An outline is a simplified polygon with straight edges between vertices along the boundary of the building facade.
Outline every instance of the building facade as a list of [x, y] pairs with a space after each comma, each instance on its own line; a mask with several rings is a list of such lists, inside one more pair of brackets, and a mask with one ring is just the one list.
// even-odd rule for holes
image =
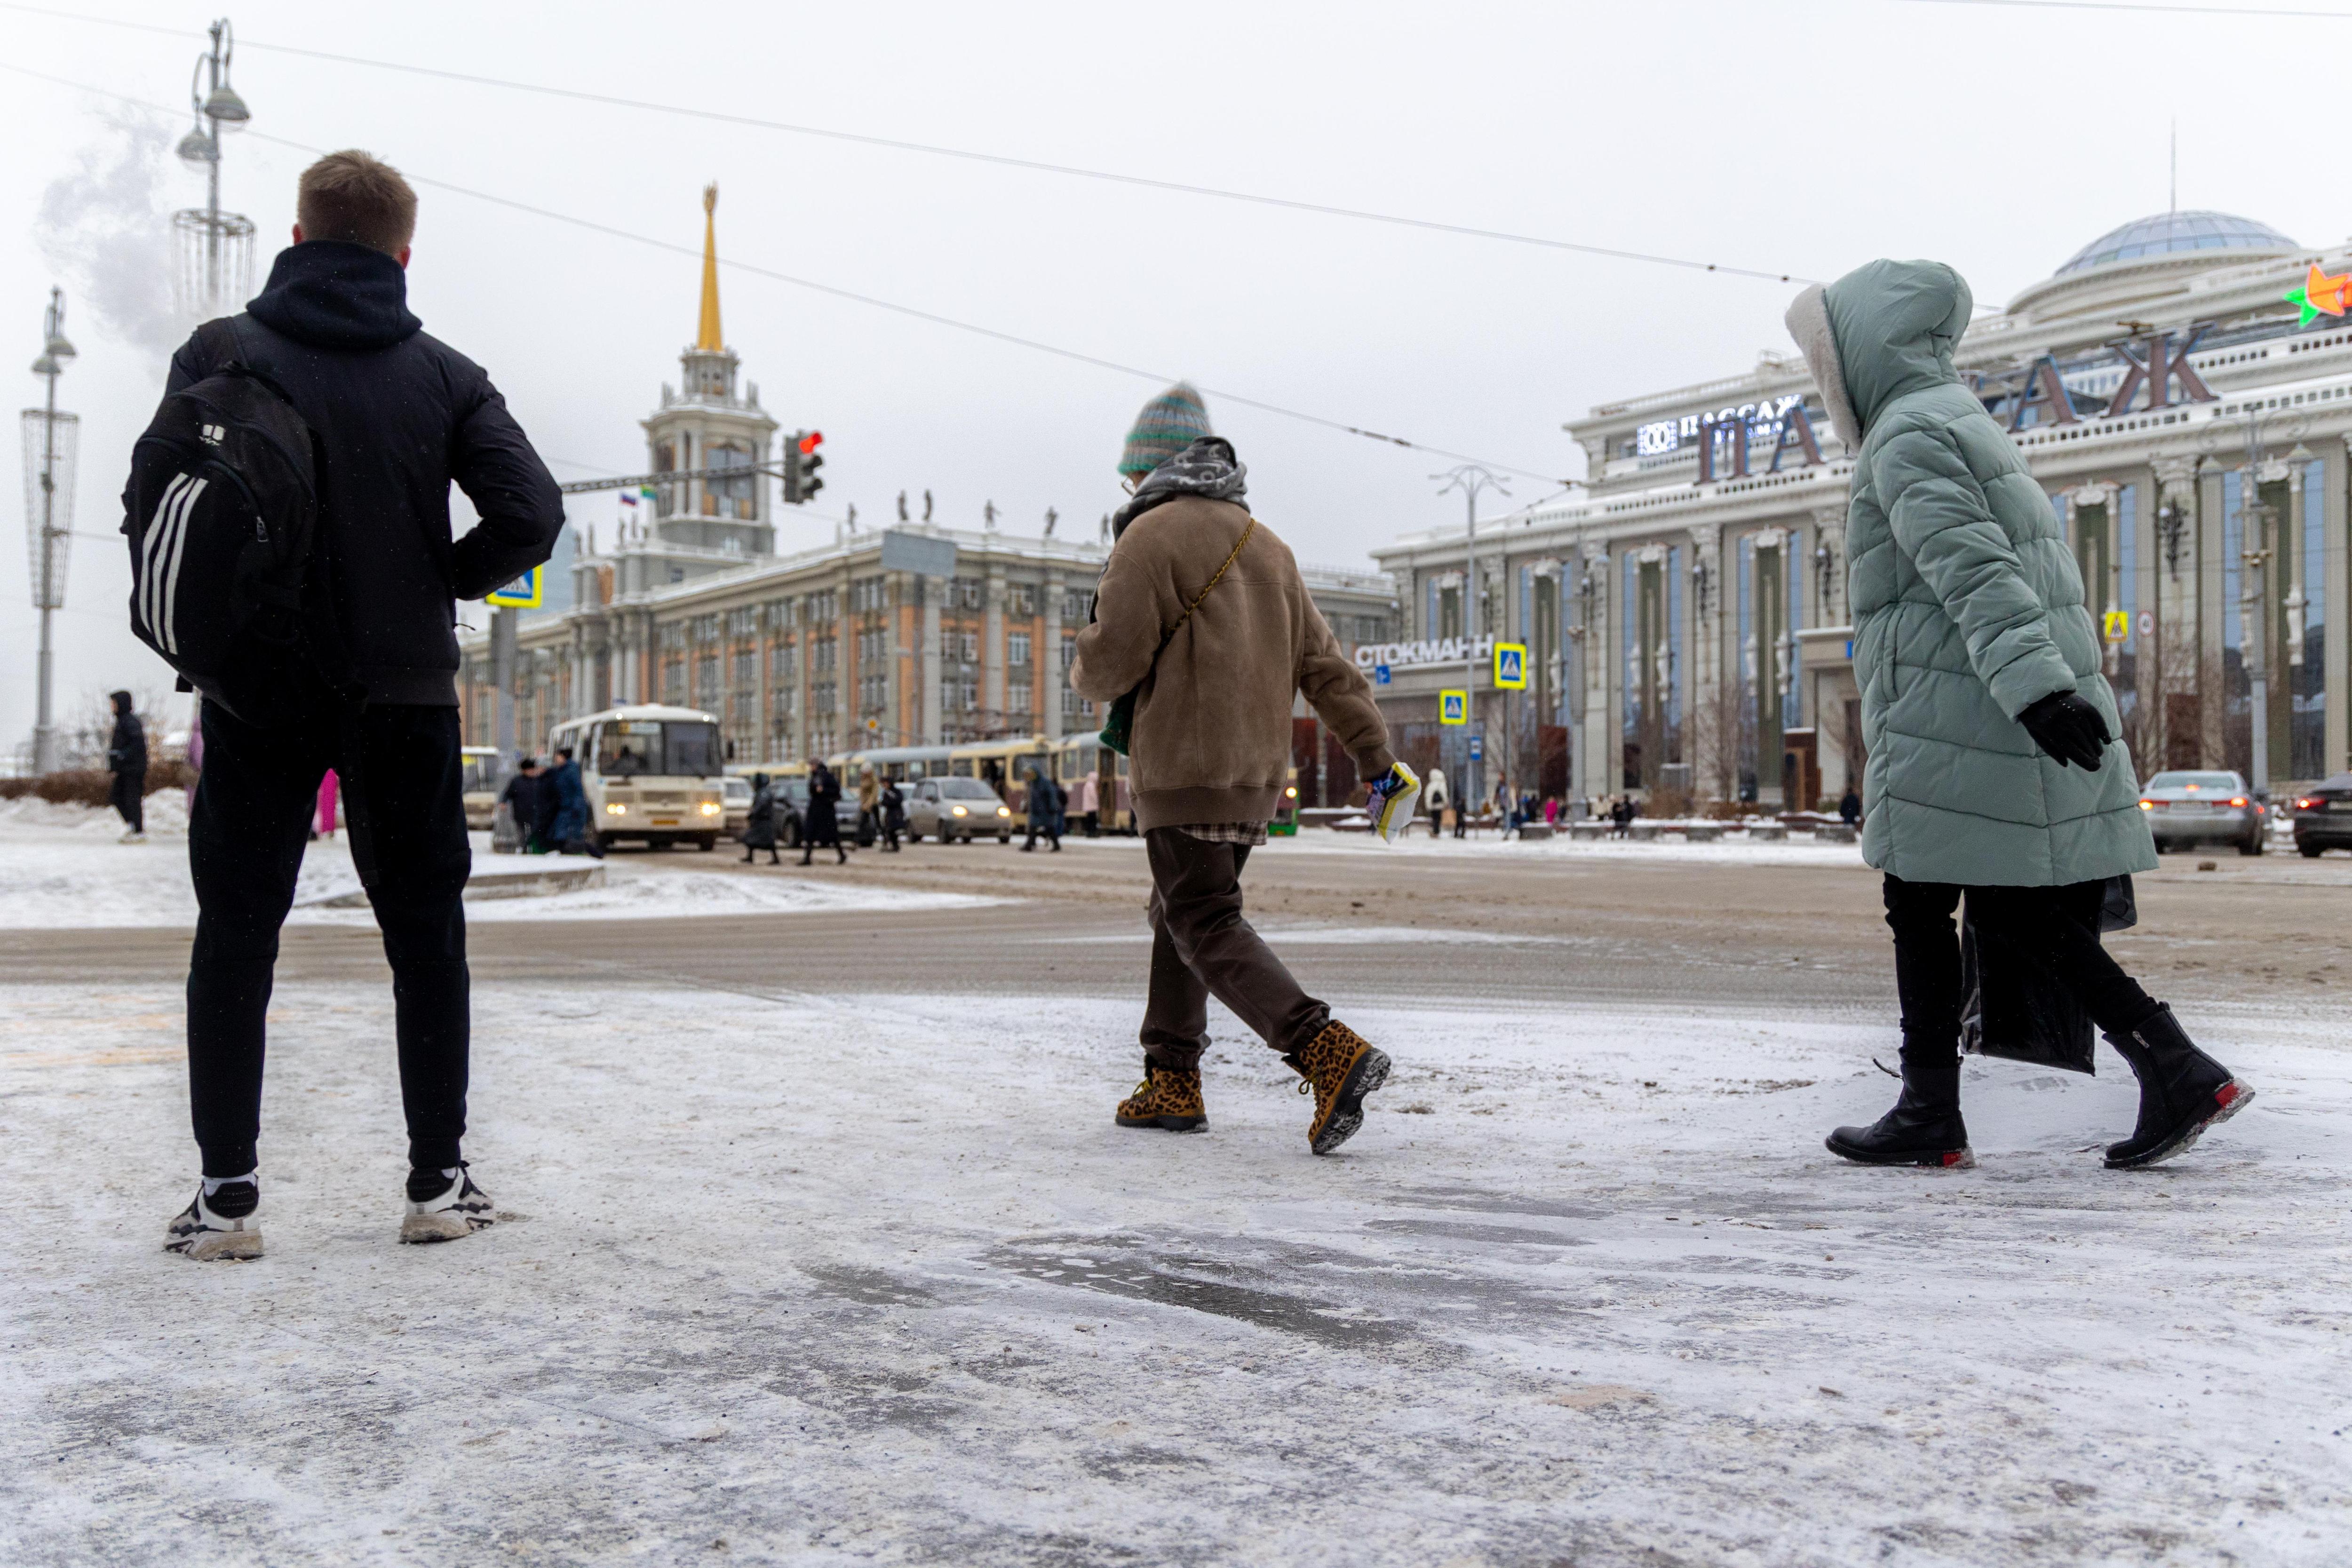
[[[576, 550], [566, 607], [520, 617], [510, 688], [518, 745], [536, 752], [555, 722], [622, 703], [657, 701], [703, 709], [719, 717], [730, 763], [788, 763], [854, 749], [1066, 733], [1099, 725], [1100, 714], [1066, 682], [1076, 634], [1087, 622], [1108, 550], [1098, 543], [941, 528], [925, 517], [881, 532], [842, 530], [829, 546], [777, 555], [768, 468], [777, 422], [761, 409], [756, 386], [738, 395], [739, 360], [720, 334], [714, 233], [707, 216], [703, 291], [698, 341], [682, 353], [682, 379], [645, 422], [651, 495], [629, 500], [604, 547]], [[1344, 644], [1377, 643], [1396, 634], [1393, 585], [1381, 574], [1306, 567], [1307, 584]], [[495, 745], [499, 697], [487, 626], [460, 628], [460, 689], [467, 743]], [[1324, 750], [1310, 716], [1300, 743], [1304, 768], [1316, 768]], [[744, 475], [662, 482], [660, 474], [741, 467]]]
[[[1955, 361], [2042, 484], [2082, 570], [2132, 752], [2143, 777], [2163, 767], [2231, 767], [2279, 791], [2347, 768], [2347, 497], [2352, 497], [2352, 249], [2309, 250], [2265, 226], [2221, 214], [2180, 212], [2124, 225], [1969, 329]], [[1630, 792], [1670, 809], [1713, 799], [1811, 807], [1859, 782], [1863, 746], [1846, 601], [1845, 507], [1853, 461], [1831, 428], [1803, 362], [1767, 353], [1749, 373], [1601, 406], [1566, 426], [1589, 457], [1584, 493], [1480, 526], [1474, 592], [1463, 528], [1405, 537], [1373, 553], [1397, 582], [1408, 636], [1381, 690], [1411, 752], [1463, 763], [1472, 732], [1517, 786], [1591, 802]], [[1528, 689], [1499, 693], [1480, 661], [1466, 729], [1437, 726], [1438, 691], [1465, 685], [1464, 636], [1525, 644]]]

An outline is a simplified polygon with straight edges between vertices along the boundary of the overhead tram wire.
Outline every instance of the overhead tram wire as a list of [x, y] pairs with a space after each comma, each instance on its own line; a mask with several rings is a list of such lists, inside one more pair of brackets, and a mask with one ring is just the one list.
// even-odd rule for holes
[[2175, 15], [2198, 17], [2237, 17], [2264, 19], [2352, 19], [2352, 10], [2206, 5], [2156, 4], [2149, 0], [1901, 0], [1901, 3], [1985, 6], [2021, 9], [2124, 13], [2135, 15]]
[[[486, 87], [830, 141], [1318, 215], [1498, 241], [1595, 257], [1784, 283], [1810, 284], [1820, 280], [1798, 275], [1328, 204], [785, 121], [695, 107], [246, 39], [238, 38], [238, 47]], [[80, 15], [22, 4], [20, 0], [0, 0], [0, 10], [179, 37], [184, 31], [157, 25]]]
[[[1127, 363], [751, 263], [721, 258], [720, 267], [1122, 374], [1165, 384], [1180, 379], [1172, 374]], [[1461, 461], [1482, 462], [1496, 470], [1552, 484], [1575, 484], [1559, 474], [1487, 460], [1211, 386], [1200, 385], [1198, 389], [1234, 404], [1385, 444]], [[699, 259], [701, 247], [667, 241], [614, 226], [403, 170], [410, 182], [628, 242]], [[178, 112], [144, 100], [0, 60], [0, 70], [81, 91], [167, 116]], [[249, 128], [240, 134], [249, 141], [268, 142], [314, 156], [323, 156], [327, 150]]]

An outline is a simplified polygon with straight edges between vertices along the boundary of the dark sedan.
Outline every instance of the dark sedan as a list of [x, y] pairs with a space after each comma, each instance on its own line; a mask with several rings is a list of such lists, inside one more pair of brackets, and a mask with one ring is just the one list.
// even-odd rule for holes
[[2305, 858], [2316, 858], [2332, 848], [2352, 849], [2352, 772], [2333, 775], [2296, 796], [2293, 832], [2297, 851]]

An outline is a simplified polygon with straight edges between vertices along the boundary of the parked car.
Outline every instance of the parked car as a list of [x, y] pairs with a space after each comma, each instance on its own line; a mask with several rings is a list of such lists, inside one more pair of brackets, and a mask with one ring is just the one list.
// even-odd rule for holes
[[988, 784], [976, 778], [950, 776], [923, 780], [901, 786], [907, 800], [908, 830], [910, 842], [930, 836], [944, 845], [961, 839], [967, 843], [979, 834], [993, 833], [1001, 843], [1009, 842], [1013, 828], [1012, 811]]
[[2343, 773], [2326, 779], [2296, 797], [2293, 830], [2296, 848], [2305, 858], [2316, 858], [2331, 848], [2352, 849], [2352, 773]]
[[2168, 771], [2153, 776], [2142, 789], [2139, 805], [2148, 819], [2158, 851], [2214, 844], [2233, 844], [2242, 856], [2263, 854], [2267, 810], [2239, 773], [2224, 771]]
[[721, 801], [723, 811], [723, 831], [729, 838], [740, 839], [748, 824], [748, 817], [755, 792], [748, 778], [729, 773], [721, 778]]
[[[808, 779], [803, 774], [773, 780], [778, 809], [777, 829], [780, 842], [786, 847], [798, 847], [803, 840], [809, 801]], [[835, 805], [835, 817], [845, 847], [856, 846], [858, 812], [854, 790]]]

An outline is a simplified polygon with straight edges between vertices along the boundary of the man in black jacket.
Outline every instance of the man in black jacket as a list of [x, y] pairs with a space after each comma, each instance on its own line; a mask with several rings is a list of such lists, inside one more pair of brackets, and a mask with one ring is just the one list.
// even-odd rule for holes
[[[191, 860], [200, 909], [187, 994], [192, 1115], [203, 1158], [204, 1188], [171, 1226], [166, 1247], [194, 1258], [259, 1257], [257, 1151], [265, 1026], [279, 929], [292, 900], [312, 797], [325, 769], [342, 780], [357, 868], [373, 908], [394, 978], [395, 1029], [410, 1158], [402, 1241], [455, 1240], [492, 1221], [494, 1210], [461, 1160], [469, 1054], [468, 975], [460, 899], [471, 865], [462, 806], [454, 600], [479, 597], [549, 559], [563, 521], [557, 488], [482, 369], [429, 335], [404, 304], [416, 195], [397, 172], [362, 152], [323, 157], [300, 176], [292, 247], [278, 255], [267, 287], [233, 322], [237, 359], [280, 387], [320, 439], [320, 552], [348, 677], [365, 695], [362, 705], [337, 700], [322, 677], [310, 681], [303, 718], [264, 731], [204, 705], [205, 762], [190, 819]], [[198, 337], [173, 356], [168, 390], [175, 393], [221, 368]], [[481, 521], [453, 540], [446, 497], [453, 480], [474, 504]]]
[[145, 778], [149, 764], [148, 750], [142, 723], [134, 710], [134, 700], [129, 690], [118, 690], [110, 696], [115, 716], [107, 754], [107, 766], [112, 776], [110, 794], [110, 803], [127, 826], [121, 843], [143, 843], [143, 804]]

